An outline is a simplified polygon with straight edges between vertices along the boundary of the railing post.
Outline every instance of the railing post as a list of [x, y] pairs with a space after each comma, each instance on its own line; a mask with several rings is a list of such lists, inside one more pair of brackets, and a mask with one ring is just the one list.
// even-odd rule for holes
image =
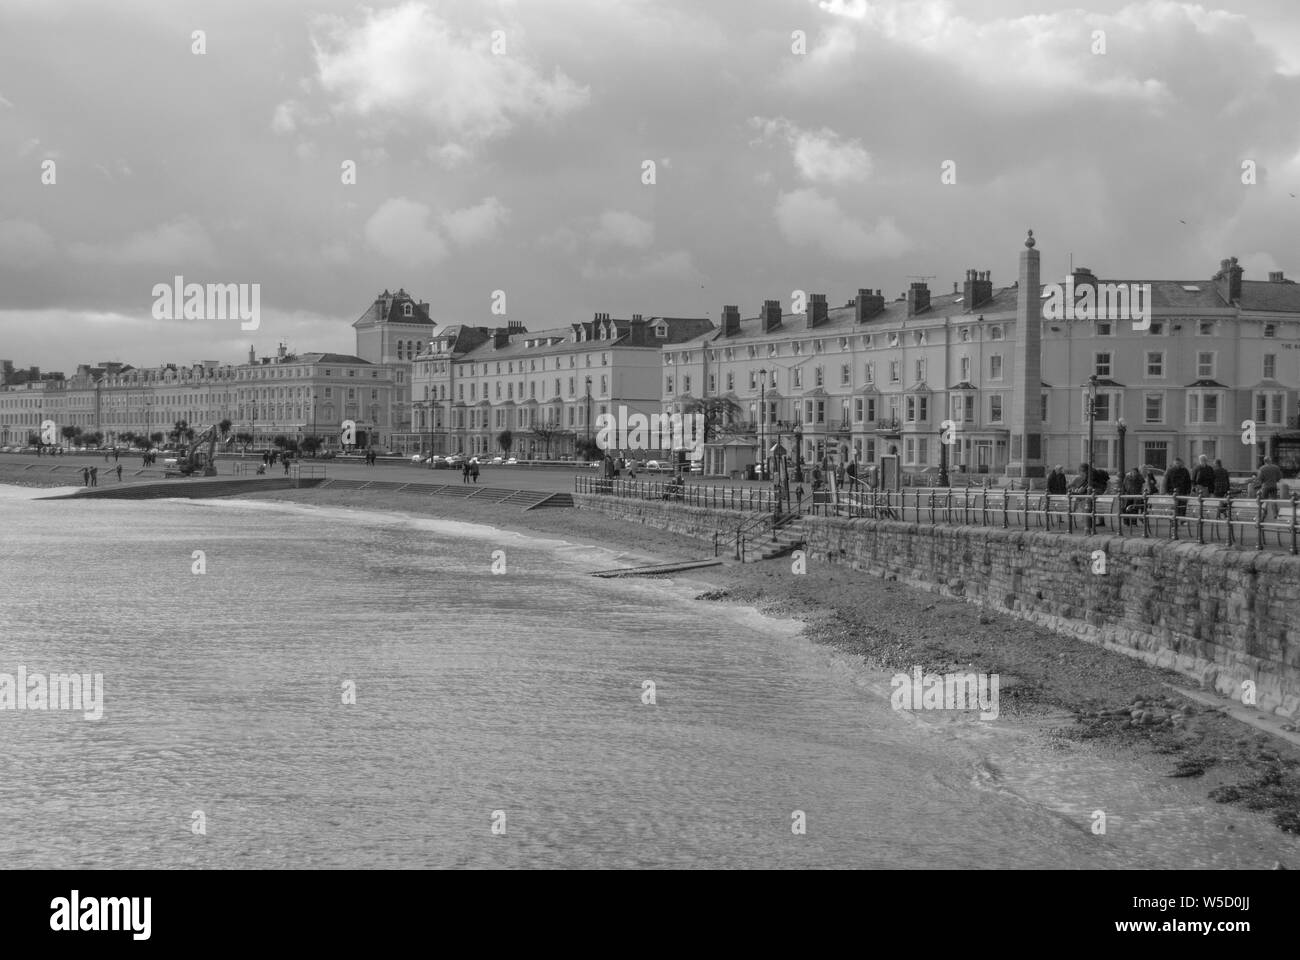
[[1002, 508], [1003, 528], [1005, 529], [1009, 526], [1008, 517], [1008, 511], [1009, 489], [1008, 491], [1004, 491], [1002, 501]]
[[1290, 552], [1294, 555], [1297, 554], [1298, 547], [1297, 536], [1297, 504], [1300, 503], [1300, 498], [1294, 493], [1291, 498], [1290, 533], [1291, 531], [1291, 548]]
[[1074, 512], [1073, 507], [1074, 495], [1067, 491], [1067, 533], [1074, 534]]
[[1257, 505], [1256, 520], [1257, 542], [1257, 549], [1263, 549], [1263, 539], [1262, 541], [1263, 527], [1264, 501], [1262, 496], [1262, 492], [1257, 492]]
[[1204, 497], [1203, 493], [1198, 493], [1197, 499], [1198, 505], [1198, 519], [1197, 530], [1198, 544], [1205, 545], [1204, 532]]

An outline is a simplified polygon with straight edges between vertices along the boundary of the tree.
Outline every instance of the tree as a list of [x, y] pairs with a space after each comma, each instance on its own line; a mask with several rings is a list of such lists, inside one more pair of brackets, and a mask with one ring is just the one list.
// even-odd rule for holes
[[282, 434], [277, 434], [272, 441], [273, 445], [282, 450], [288, 446], [288, 439], [286, 435]]
[[734, 401], [725, 397], [706, 397], [689, 401], [686, 405], [686, 413], [703, 415], [704, 431], [703, 442], [708, 443], [716, 442], [723, 435], [728, 432], [726, 428], [741, 415], [741, 407]]
[[176, 421], [172, 430], [167, 434], [167, 438], [175, 442], [179, 442], [188, 428], [188, 423], [182, 419]]
[[102, 432], [97, 431], [87, 434], [82, 434], [81, 437], [88, 446], [97, 447], [101, 445], [104, 438]]
[[40, 435], [37, 432], [29, 431], [27, 439], [27, 445], [38, 447], [42, 446]]
[[243, 446], [243, 452], [247, 453], [249, 445], [251, 445], [254, 439], [252, 434], [246, 431], [242, 431], [235, 434], [234, 439]]
[[137, 439], [137, 435], [131, 431], [125, 431], [117, 434], [117, 439], [122, 443], [126, 444], [128, 449], [136, 443]]
[[322, 445], [321, 438], [316, 436], [307, 436], [301, 442], [300, 447], [304, 453], [314, 457]]
[[550, 454], [551, 442], [564, 432], [549, 422], [532, 427], [532, 432], [539, 441], [543, 442], [546, 452], [545, 459], [550, 460]]
[[219, 435], [223, 440], [229, 436], [233, 424], [231, 420], [227, 419], [220, 420], [218, 427]]
[[165, 437], [164, 433], [160, 431], [156, 431], [151, 434], [149, 438], [152, 444], [156, 445], [161, 443], [164, 441]]
[[81, 434], [81, 428], [74, 426], [65, 426], [61, 428], [60, 432], [64, 439], [70, 442], [74, 441], [76, 437]]
[[513, 436], [511, 431], [507, 429], [502, 431], [498, 436], [498, 443], [503, 453], [508, 455], [513, 445]]

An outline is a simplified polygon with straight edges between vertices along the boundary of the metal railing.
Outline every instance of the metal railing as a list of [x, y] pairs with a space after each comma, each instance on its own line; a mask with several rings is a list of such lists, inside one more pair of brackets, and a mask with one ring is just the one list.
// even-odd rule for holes
[[672, 480], [631, 480], [576, 476], [574, 492], [581, 494], [598, 494], [627, 499], [669, 501], [697, 507], [743, 511], [765, 511], [770, 514], [774, 509], [774, 495], [770, 489], [736, 487], [723, 485], [678, 483]]
[[947, 524], [1044, 530], [1088, 535], [1103, 531], [1112, 535], [1222, 543], [1248, 549], [1288, 548], [1292, 554], [1300, 553], [1300, 497], [1285, 499], [1157, 495], [1085, 494], [1048, 494], [1044, 492], [988, 488], [915, 488], [898, 491], [874, 491], [857, 485], [836, 504], [836, 513], [852, 518], [887, 519], [929, 525]]

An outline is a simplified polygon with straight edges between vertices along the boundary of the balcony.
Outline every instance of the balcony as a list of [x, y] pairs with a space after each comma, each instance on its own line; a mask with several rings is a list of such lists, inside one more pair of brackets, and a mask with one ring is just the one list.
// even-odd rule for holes
[[900, 432], [900, 421], [896, 418], [886, 418], [877, 421], [874, 428], [877, 433], [896, 434]]

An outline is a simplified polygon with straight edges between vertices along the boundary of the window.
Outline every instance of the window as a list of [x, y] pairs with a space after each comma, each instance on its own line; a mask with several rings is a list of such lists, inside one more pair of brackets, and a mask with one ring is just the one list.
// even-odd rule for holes
[[990, 423], [1001, 423], [1003, 419], [1003, 414], [1002, 397], [997, 394], [990, 396]]
[[794, 355], [798, 355], [802, 354], [803, 350], [803, 343], [797, 341], [792, 344], [792, 351]]
[[1265, 354], [1263, 358], [1263, 377], [1267, 379], [1275, 379], [1276, 375], [1276, 354]]
[[753, 390], [757, 389], [757, 372], [753, 370], [749, 370], [749, 389]]
[[768, 357], [774, 357], [778, 355], [778, 345], [774, 343], [768, 345]]
[[1285, 396], [1282, 392], [1259, 392], [1255, 394], [1255, 419], [1257, 423], [1278, 426], [1282, 425]]
[[869, 384], [874, 382], [874, 362], [866, 362], [864, 366], [864, 382]]
[[792, 379], [792, 388], [802, 388], [802, 369], [796, 368], [791, 371]]
[[889, 336], [889, 347], [898, 347], [899, 343], [899, 335], [896, 333], [890, 333]]
[[1106, 320], [1098, 320], [1096, 323], [1096, 336], [1108, 336], [1112, 335], [1112, 325], [1110, 321]]
[[665, 392], [671, 395], [674, 391], [674, 380], [672, 376], [668, 376], [665, 380]]
[[994, 341], [999, 341], [1003, 339], [1002, 327], [995, 325], [990, 328], [990, 339]]
[[1049, 423], [1049, 394], [1043, 393], [1040, 398], [1040, 418], [1043, 424]]
[[1276, 338], [1276, 326], [1273, 324], [1265, 324], [1263, 328], [1263, 336], [1266, 338]]
[[1002, 355], [992, 355], [990, 358], [990, 380], [1001, 380], [1003, 376]]
[[816, 403], [816, 418], [815, 422], [820, 424], [825, 422], [825, 401], [819, 400]]
[[917, 359], [914, 364], [914, 374], [915, 372], [914, 382], [922, 382], [925, 378], [925, 359]]
[[890, 383], [896, 383], [900, 382], [900, 361], [894, 360], [889, 361]]
[[726, 376], [727, 389], [729, 392], [734, 391], [734, 373], [729, 372]]
[[654, 328], [656, 338], [666, 338], [667, 334], [667, 329], [665, 325], [659, 325]]
[[814, 382], [816, 387], [820, 387], [824, 386], [824, 368], [818, 365], [815, 369], [815, 375]]
[[1100, 377], [1111, 377], [1111, 352], [1100, 352], [1095, 354], [1095, 374]]
[[1214, 352], [1199, 352], [1197, 355], [1197, 374], [1199, 378], [1214, 378]]
[[964, 382], [969, 382], [971, 374], [971, 362], [969, 356], [964, 356], [960, 358], [960, 380]]
[[845, 386], [849, 386], [851, 379], [851, 365], [846, 363], [841, 365], [840, 385]]
[[1188, 413], [1187, 418], [1189, 424], [1214, 425], [1219, 424], [1220, 396], [1219, 392], [1205, 391], [1189, 391], [1187, 398]]
[[1160, 424], [1164, 422], [1164, 394], [1159, 392], [1149, 392], [1144, 394], [1144, 423], [1151, 424]]
[[413, 312], [411, 303], [408, 302], [403, 305], [403, 315], [406, 317], [411, 317]]
[[1164, 366], [1165, 354], [1161, 351], [1148, 351], [1145, 355], [1145, 362], [1146, 376], [1149, 378], [1164, 378]]
[[960, 338], [961, 342], [969, 342], [971, 337], [970, 327], [962, 327], [960, 331]]
[[1214, 333], [1214, 321], [1207, 320], [1203, 320], [1198, 323], [1198, 335], [1205, 336], [1212, 336]]
[[683, 391], [689, 394], [691, 390], [691, 379], [689, 375], [684, 375], [682, 379], [683, 387]]
[[717, 381], [716, 374], [710, 373], [708, 380], [708, 391], [711, 395], [717, 392]]

